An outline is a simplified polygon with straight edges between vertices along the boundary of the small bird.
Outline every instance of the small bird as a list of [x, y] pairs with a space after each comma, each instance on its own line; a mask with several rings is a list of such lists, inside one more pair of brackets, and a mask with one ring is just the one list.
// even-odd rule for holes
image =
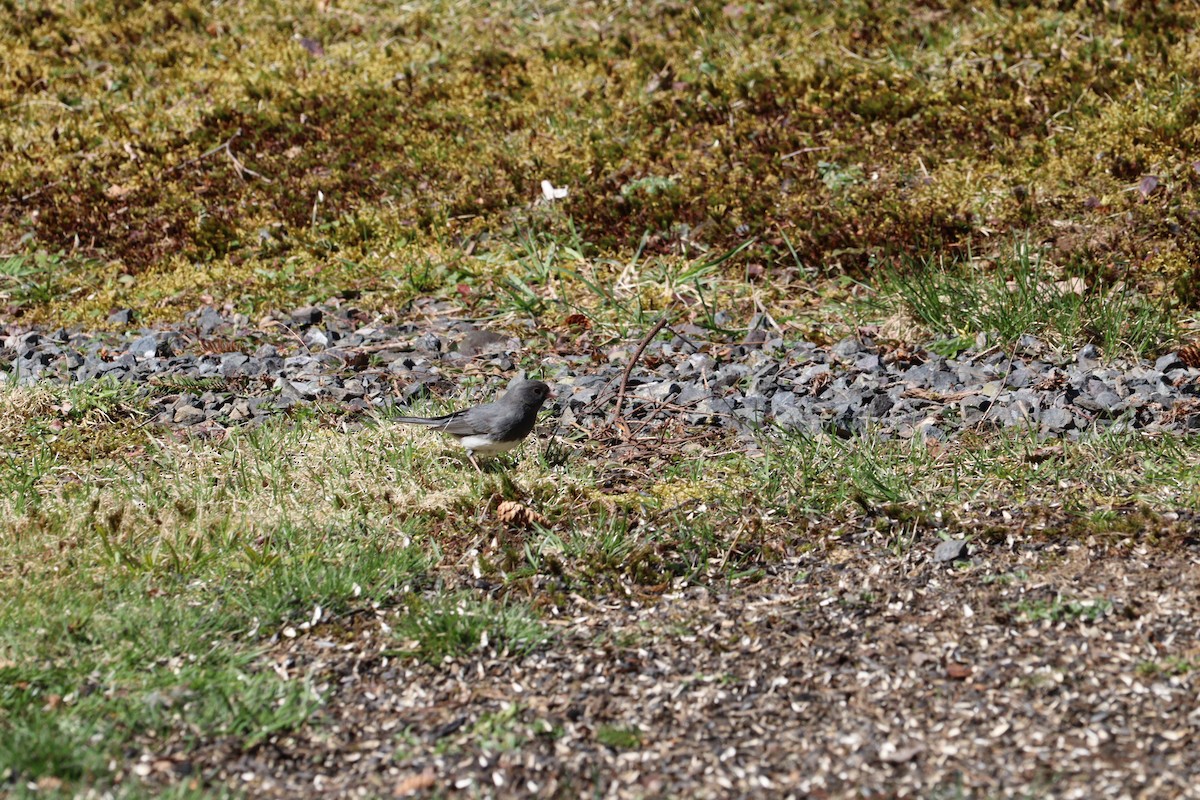
[[409, 416], [394, 418], [396, 422], [427, 426], [453, 437], [466, 449], [470, 460], [477, 470], [481, 471], [474, 457], [477, 454], [494, 454], [514, 449], [533, 430], [539, 410], [552, 393], [547, 383], [535, 380], [517, 380], [497, 401], [468, 408], [442, 416], [430, 418]]

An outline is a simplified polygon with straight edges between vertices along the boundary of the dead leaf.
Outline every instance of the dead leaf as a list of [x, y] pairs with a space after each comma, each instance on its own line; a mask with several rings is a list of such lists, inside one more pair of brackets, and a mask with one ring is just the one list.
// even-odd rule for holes
[[970, 666], [956, 662], [949, 662], [946, 667], [947, 676], [951, 679], [956, 680], [964, 680], [972, 675], [973, 670]]
[[1061, 445], [1053, 446], [1039, 447], [1026, 454], [1026, 461], [1033, 463], [1041, 463], [1053, 458], [1060, 457], [1063, 453], [1063, 449]]
[[436, 777], [432, 770], [427, 770], [421, 773], [407, 777], [399, 782], [393, 791], [393, 796], [398, 797], [403, 797], [412, 795], [419, 791], [430, 788], [436, 783]]

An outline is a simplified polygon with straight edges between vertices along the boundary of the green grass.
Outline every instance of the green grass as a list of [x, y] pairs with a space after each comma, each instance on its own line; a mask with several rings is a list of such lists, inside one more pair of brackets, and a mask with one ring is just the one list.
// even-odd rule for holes
[[109, 575], [103, 586], [42, 592], [26, 586], [19, 601], [8, 600], [0, 610], [0, 626], [5, 631], [0, 648], [5, 655], [0, 709], [9, 732], [0, 748], [1, 769], [26, 781], [48, 776], [76, 783], [103, 783], [110, 764], [134, 740], [184, 731], [185, 741], [232, 734], [252, 744], [279, 730], [301, 723], [320, 703], [321, 697], [302, 675], [285, 682], [258, 662], [259, 643], [244, 640], [254, 620], [228, 609], [217, 592], [161, 588], [143, 580], [128, 580]]
[[[277, 426], [243, 436], [228, 450], [143, 441], [140, 458], [75, 463], [45, 442], [20, 459], [11, 454], [0, 465], [0, 483], [9, 488], [4, 511], [10, 526], [2, 553], [0, 608], [0, 714], [9, 733], [0, 745], [0, 773], [21, 781], [50, 777], [70, 783], [104, 785], [125, 749], [148, 738], [181, 737], [184, 742], [232, 735], [248, 746], [304, 722], [323, 700], [305, 674], [283, 679], [260, 660], [271, 639], [282, 631], [334, 620], [355, 609], [399, 603], [422, 584], [436, 550], [418, 542], [423, 527], [409, 515], [397, 516], [389, 499], [365, 494], [358, 452], [343, 451], [341, 461], [331, 460], [302, 433]], [[64, 392], [80, 402], [69, 409], [35, 389], [36, 403], [20, 405], [86, 421], [91, 434], [124, 427], [121, 394]], [[37, 417], [24, 421], [28, 431], [46, 423]], [[305, 480], [311, 489], [300, 497], [291, 493]]]
[[978, 334], [984, 334], [990, 343], [1009, 347], [1026, 334], [1066, 349], [1089, 343], [1098, 345], [1105, 356], [1153, 357], [1178, 334], [1174, 319], [1165, 309], [1124, 285], [1118, 287], [1088, 286], [1082, 278], [1060, 281], [1040, 256], [1025, 242], [1000, 258], [989, 269], [969, 259], [949, 264], [928, 260], [911, 265], [904, 271], [890, 271], [881, 282], [879, 304], [884, 311], [902, 310], [933, 336], [942, 339], [930, 348], [951, 356], [956, 343], [973, 343]]
[[[944, 448], [929, 447], [919, 441], [881, 440], [868, 435], [848, 440], [791, 433], [765, 448], [749, 479], [781, 514], [819, 517], [860, 513], [891, 515], [904, 522], [923, 510], [981, 507], [1002, 497], [1005, 508], [1046, 507], [1061, 502], [1065, 510], [1101, 530], [1126, 526], [1128, 510], [1139, 502], [1196, 510], [1200, 505], [1194, 482], [1200, 477], [1200, 463], [1191, 451], [1192, 442], [1171, 437], [1146, 437], [1133, 433], [1108, 433], [1089, 436], [1076, 443], [1065, 443], [1045, 457], [1039, 451], [1045, 445], [1031, 434], [1007, 431]], [[1109, 517], [1094, 515], [1102, 508], [1118, 511]]]
[[469, 736], [479, 743], [480, 747], [487, 752], [510, 752], [518, 750], [527, 740], [520, 719], [521, 708], [514, 703], [507, 705], [495, 713], [482, 715], [469, 732]]
[[503, 656], [519, 656], [534, 650], [549, 638], [549, 634], [530, 609], [520, 604], [499, 603], [465, 594], [450, 594], [412, 603], [402, 616], [394, 634], [405, 646], [398, 651], [436, 663], [446, 659], [492, 650]]
[[636, 729], [611, 726], [601, 726], [596, 730], [595, 737], [598, 742], [614, 749], [629, 750], [640, 748], [642, 743], [642, 733]]
[[1180, 656], [1172, 656], [1156, 661], [1146, 661], [1138, 664], [1136, 670], [1141, 675], [1152, 677], [1160, 675], [1169, 676], [1187, 675], [1200, 666], [1200, 661]]
[[1046, 621], [1054, 622], [1071, 621], [1097, 622], [1112, 611], [1113, 605], [1111, 601], [1102, 598], [1094, 600], [1070, 600], [1059, 597], [1052, 600], [1025, 600], [1015, 605], [1014, 610], [1024, 619], [1031, 622]]

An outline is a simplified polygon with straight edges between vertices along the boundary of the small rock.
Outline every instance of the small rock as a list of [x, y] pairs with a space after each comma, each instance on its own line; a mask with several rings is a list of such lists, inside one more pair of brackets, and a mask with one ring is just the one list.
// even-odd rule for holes
[[155, 335], [151, 334], [142, 337], [137, 340], [129, 347], [128, 352], [138, 359], [148, 359], [153, 357], [157, 354], [158, 344], [157, 339]]
[[1007, 386], [1018, 389], [1027, 387], [1035, 382], [1036, 377], [1032, 370], [1022, 367], [1012, 371], [1007, 378]]
[[319, 324], [322, 320], [324, 315], [322, 310], [314, 306], [306, 306], [293, 310], [289, 315], [294, 326], [305, 327]]
[[118, 357], [114, 360], [103, 365], [101, 371], [106, 374], [112, 372], [127, 372], [135, 367], [137, 363], [136, 359], [132, 354], [127, 352]]
[[1041, 353], [1045, 349], [1045, 345], [1036, 337], [1029, 334], [1024, 334], [1017, 340], [1017, 349], [1027, 355], [1035, 356]]
[[303, 338], [304, 343], [311, 348], [325, 348], [329, 343], [329, 338], [326, 333], [318, 328], [312, 328], [306, 332]]
[[483, 354], [498, 353], [505, 351], [510, 345], [510, 338], [492, 331], [476, 329], [468, 332], [459, 343], [458, 351], [464, 355], [471, 356]]
[[697, 404], [695, 413], [688, 414], [689, 424], [720, 424], [723, 417], [732, 417], [734, 410], [734, 403], [726, 398], [708, 397]]
[[1073, 425], [1073, 415], [1065, 409], [1056, 407], [1044, 409], [1041, 415], [1040, 420], [1041, 427], [1044, 432], [1061, 432], [1066, 430]]
[[885, 394], [876, 394], [862, 406], [862, 413], [871, 417], [881, 417], [889, 411], [893, 405], [893, 401]]
[[734, 385], [750, 374], [750, 368], [743, 364], [732, 363], [721, 366], [718, 370], [713, 383], [717, 387], [725, 387]]
[[1101, 354], [1099, 348], [1092, 344], [1087, 344], [1078, 351], [1076, 359], [1076, 363], [1081, 369], [1090, 370], [1097, 368], [1099, 366]]
[[783, 390], [778, 390], [771, 397], [771, 414], [777, 417], [787, 409], [796, 409], [799, 403], [799, 399], [794, 392]]
[[287, 357], [283, 360], [283, 364], [286, 371], [290, 374], [295, 374], [301, 372], [306, 371], [309, 366], [315, 363], [315, 357], [305, 354]]
[[186, 405], [175, 409], [173, 416], [173, 420], [175, 424], [186, 425], [192, 425], [204, 421], [206, 417], [205, 411], [201, 408], [190, 405]]
[[227, 415], [231, 421], [241, 421], [249, 418], [252, 414], [249, 404], [244, 398], [239, 398], [232, 403]]
[[1172, 352], [1159, 357], [1155, 362], [1154, 369], [1160, 373], [1165, 373], [1172, 369], [1184, 366], [1179, 357], [1177, 352]]
[[716, 367], [716, 361], [708, 355], [703, 353], [694, 353], [687, 358], [683, 363], [679, 365], [677, 371], [680, 377], [689, 377], [707, 374], [713, 372]]
[[249, 357], [242, 353], [238, 352], [226, 353], [221, 357], [220, 368], [220, 374], [227, 378], [234, 377], [241, 373], [243, 367], [249, 361]]
[[1094, 398], [1094, 403], [1099, 410], [1112, 414], [1121, 412], [1125, 410], [1126, 404], [1121, 397], [1111, 391], [1103, 391]]
[[671, 381], [658, 382], [641, 384], [633, 389], [632, 394], [639, 398], [656, 402], [663, 403], [680, 392], [681, 388], [679, 384]]
[[936, 421], [932, 418], [927, 418], [916, 427], [922, 441], [926, 443], [945, 441], [947, 435], [940, 427], [935, 424]]
[[878, 355], [867, 353], [859, 356], [854, 365], [855, 369], [861, 372], [875, 372], [879, 370], [881, 366], [881, 360]]
[[970, 549], [966, 540], [956, 539], [942, 541], [936, 548], [933, 555], [934, 561], [938, 563], [946, 563], [964, 559], [968, 557], [970, 553]]
[[291, 381], [281, 376], [276, 379], [273, 388], [280, 393], [274, 402], [276, 406], [282, 408], [288, 408], [304, 399], [299, 389]]
[[766, 411], [770, 402], [765, 396], [757, 394], [749, 394], [741, 399], [738, 411], [744, 411], [757, 418], [761, 417]]
[[115, 325], [128, 325], [132, 323], [134, 318], [134, 312], [130, 309], [126, 308], [115, 311], [109, 315], [108, 322]]
[[712, 391], [699, 382], [685, 383], [675, 399], [675, 404], [683, 406], [690, 406], [708, 398], [712, 397]]
[[749, 393], [770, 394], [774, 392], [778, 385], [778, 376], [781, 366], [777, 361], [773, 361], [759, 368], [752, 376], [748, 390]]
[[816, 434], [820, 429], [820, 422], [811, 415], [806, 413], [798, 407], [787, 407], [775, 414], [775, 424], [786, 430], [801, 430]]
[[226, 321], [221, 314], [211, 307], [206, 306], [201, 309], [197, 323], [197, 326], [201, 335], [206, 336], [210, 335], [216, 329], [226, 324]]
[[848, 337], [838, 342], [829, 352], [841, 358], [848, 358], [856, 355], [860, 352], [861, 348], [858, 340], [852, 337]]

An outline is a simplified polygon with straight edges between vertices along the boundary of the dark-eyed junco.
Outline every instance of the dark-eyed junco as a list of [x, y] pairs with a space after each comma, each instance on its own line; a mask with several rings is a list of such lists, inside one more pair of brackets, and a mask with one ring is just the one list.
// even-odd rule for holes
[[414, 417], [409, 416], [394, 418], [397, 422], [427, 426], [453, 437], [466, 449], [472, 464], [479, 468], [474, 458], [475, 454], [495, 454], [513, 449], [533, 430], [539, 410], [551, 394], [549, 386], [538, 380], [518, 380], [511, 385], [503, 396], [494, 402], [472, 407], [434, 418]]

